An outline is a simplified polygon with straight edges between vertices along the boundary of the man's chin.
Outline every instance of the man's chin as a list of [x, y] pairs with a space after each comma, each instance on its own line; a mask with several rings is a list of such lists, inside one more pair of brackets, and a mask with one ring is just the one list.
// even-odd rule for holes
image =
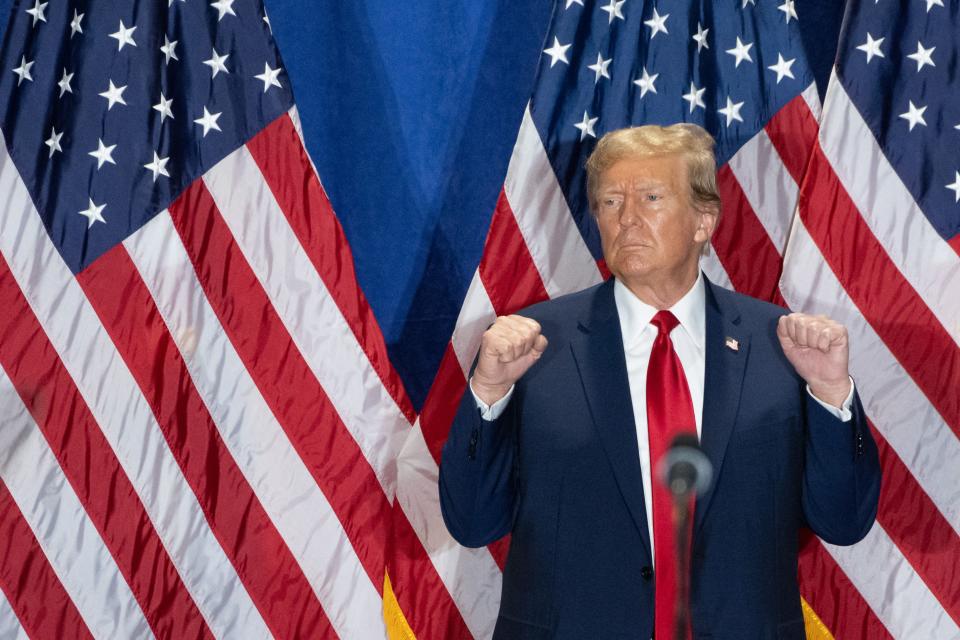
[[636, 259], [621, 259], [614, 265], [607, 264], [612, 273], [621, 281], [642, 279], [651, 273], [651, 268], [648, 262]]

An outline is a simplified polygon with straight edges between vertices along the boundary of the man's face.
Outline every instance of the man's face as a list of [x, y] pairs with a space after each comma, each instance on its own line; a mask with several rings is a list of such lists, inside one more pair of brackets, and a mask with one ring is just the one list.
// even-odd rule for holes
[[606, 263], [611, 272], [626, 285], [655, 286], [658, 280], [676, 281], [696, 272], [702, 245], [709, 239], [716, 221], [716, 214], [698, 212], [691, 202], [686, 164], [680, 155], [671, 154], [657, 157], [636, 157], [619, 160], [600, 175], [596, 216]]

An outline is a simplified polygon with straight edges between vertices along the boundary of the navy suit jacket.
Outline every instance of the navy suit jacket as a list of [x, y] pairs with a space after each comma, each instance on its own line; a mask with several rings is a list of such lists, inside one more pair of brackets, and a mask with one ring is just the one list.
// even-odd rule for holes
[[[545, 353], [518, 382], [504, 414], [494, 422], [483, 421], [470, 392], [465, 393], [442, 454], [439, 485], [443, 517], [453, 537], [466, 546], [480, 547], [512, 533], [494, 638], [631, 638], [650, 640], [654, 626], [654, 583], [636, 433], [612, 280], [581, 292], [531, 307], [520, 313], [538, 321], [550, 343]], [[783, 354], [774, 331], [783, 309], [706, 283], [705, 386], [701, 443], [716, 472], [713, 487], [696, 504], [691, 565], [691, 610], [694, 638], [781, 639], [805, 637], [797, 581], [798, 532], [805, 524], [826, 541], [844, 546], [865, 537], [875, 518], [880, 486], [879, 459], [858, 398], [853, 401], [853, 420], [844, 424], [815, 402]], [[737, 351], [724, 345], [727, 337], [737, 340]]]

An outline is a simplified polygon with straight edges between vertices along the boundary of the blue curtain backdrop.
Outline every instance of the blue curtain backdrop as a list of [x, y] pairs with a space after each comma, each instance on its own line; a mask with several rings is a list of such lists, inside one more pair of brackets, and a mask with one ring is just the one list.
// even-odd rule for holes
[[310, 12], [302, 10], [307, 3], [269, 3], [267, 7], [301, 113], [308, 147], [352, 247], [360, 283], [384, 332], [391, 358], [418, 410], [425, 398], [478, 260], [528, 96], [532, 90], [537, 61], [552, 9], [551, 2], [448, 0], [310, 3]]
[[[267, 1], [267, 9], [299, 107], [308, 147], [351, 245], [361, 285], [384, 332], [392, 360], [418, 410], [426, 396], [482, 250], [486, 232], [533, 80], [552, 6], [551, 0], [380, 0]], [[823, 90], [835, 52], [844, 2], [823, 0], [798, 0], [797, 8], [808, 51]], [[0, 28], [5, 31], [8, 12], [30, 9], [34, 0], [0, 0]]]

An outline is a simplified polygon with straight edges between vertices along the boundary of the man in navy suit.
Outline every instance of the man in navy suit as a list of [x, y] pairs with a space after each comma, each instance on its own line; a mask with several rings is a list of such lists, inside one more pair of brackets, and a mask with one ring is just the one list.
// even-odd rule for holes
[[782, 639], [805, 638], [797, 578], [798, 531], [805, 525], [831, 544], [853, 544], [865, 536], [875, 519], [881, 479], [877, 453], [848, 369], [847, 329], [826, 317], [799, 314], [711, 285], [698, 266], [720, 216], [712, 138], [700, 127], [685, 125], [628, 128], [604, 136], [588, 162], [588, 190], [606, 261], [615, 279], [496, 320], [483, 336], [477, 363], [441, 457], [440, 492], [443, 515], [451, 534], [465, 546], [481, 546], [512, 533], [494, 638], [637, 638], [646, 640], [671, 628], [662, 611], [673, 611], [656, 592], [674, 549], [657, 548], [655, 496], [659, 490], [650, 453], [663, 450], [655, 398], [668, 383], [661, 368], [664, 356], [679, 364], [680, 392], [667, 413], [688, 416], [715, 471], [714, 485], [696, 500], [691, 551], [690, 601], [693, 638]]

